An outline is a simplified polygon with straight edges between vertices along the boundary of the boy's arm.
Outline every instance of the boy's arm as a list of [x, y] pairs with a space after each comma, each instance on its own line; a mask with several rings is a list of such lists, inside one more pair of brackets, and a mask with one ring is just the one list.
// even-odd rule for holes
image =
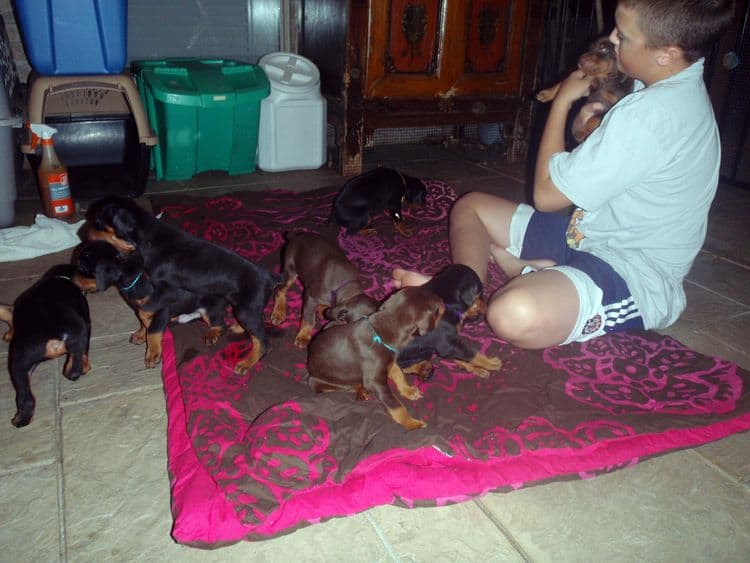
[[573, 103], [580, 98], [588, 94], [591, 78], [586, 76], [582, 71], [577, 70], [564, 80], [552, 104], [545, 126], [540, 145], [536, 162], [533, 194], [535, 207], [541, 211], [558, 211], [574, 203], [561, 193], [552, 181], [549, 170], [550, 159], [554, 154], [565, 150], [564, 133], [568, 113]]

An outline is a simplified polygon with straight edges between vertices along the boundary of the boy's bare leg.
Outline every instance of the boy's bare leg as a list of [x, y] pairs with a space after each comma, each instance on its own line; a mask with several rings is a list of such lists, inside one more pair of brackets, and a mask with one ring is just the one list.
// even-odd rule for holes
[[567, 339], [575, 326], [579, 313], [579, 297], [574, 285], [567, 276], [557, 270], [544, 270], [514, 278], [491, 297], [486, 314], [486, 320], [494, 332], [501, 338], [523, 348], [535, 349], [558, 345]]
[[472, 268], [484, 283], [486, 282], [488, 263], [491, 256], [491, 245], [506, 248], [509, 244], [509, 231], [511, 219], [518, 205], [514, 202], [481, 192], [473, 192], [465, 195], [456, 202], [451, 210], [449, 222], [449, 239], [452, 262], [466, 265]]
[[[518, 276], [526, 265], [532, 265], [538, 268], [554, 265], [553, 261], [545, 260], [523, 261], [508, 253], [505, 249], [510, 243], [510, 221], [519, 203], [481, 192], [473, 192], [465, 195], [457, 201], [451, 210], [449, 224], [449, 236], [452, 262], [469, 266], [478, 274], [483, 283], [486, 283], [488, 262], [492, 258], [509, 277]], [[392, 276], [397, 287], [422, 284], [427, 282], [431, 277], [415, 271], [396, 268]]]

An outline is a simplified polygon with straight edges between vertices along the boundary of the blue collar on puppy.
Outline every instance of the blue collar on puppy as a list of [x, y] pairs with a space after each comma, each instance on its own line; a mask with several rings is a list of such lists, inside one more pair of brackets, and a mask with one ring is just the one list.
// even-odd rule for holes
[[381, 344], [383, 346], [392, 353], [397, 354], [399, 350], [385, 342], [376, 331], [370, 320], [368, 316], [364, 316], [359, 320], [366, 320], [372, 329], [374, 333], [372, 339], [373, 343]]
[[126, 292], [132, 289], [137, 283], [140, 279], [142, 275], [142, 272], [139, 272], [139, 273], [136, 277], [127, 287], [121, 288], [122, 291]]

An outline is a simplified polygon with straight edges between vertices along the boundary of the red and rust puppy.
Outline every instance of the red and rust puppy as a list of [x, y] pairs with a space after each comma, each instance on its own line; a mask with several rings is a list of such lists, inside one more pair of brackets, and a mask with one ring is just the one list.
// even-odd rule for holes
[[301, 320], [294, 344], [301, 348], [308, 347], [316, 321], [316, 313], [330, 309], [325, 318], [337, 322], [347, 322], [369, 314], [377, 309], [378, 303], [362, 291], [358, 271], [337, 245], [314, 233], [299, 231], [287, 235], [287, 242], [283, 250], [282, 269], [282, 283], [276, 290], [274, 307], [271, 319], [275, 326], [280, 325], [286, 317], [286, 295], [290, 286], [299, 278], [304, 288], [304, 298]]
[[268, 302], [279, 279], [268, 271], [227, 249], [196, 237], [162, 221], [140, 207], [131, 199], [120, 197], [108, 197], [92, 203], [87, 212], [87, 223], [84, 233], [89, 240], [104, 240], [123, 252], [139, 251], [143, 257], [145, 269], [151, 281], [159, 292], [186, 291], [213, 302], [226, 301], [232, 308], [233, 315], [252, 340], [252, 350], [234, 366], [235, 373], [244, 374], [269, 350], [269, 344], [264, 325], [263, 309]]
[[453, 361], [468, 371], [482, 377], [488, 377], [490, 372], [499, 370], [503, 364], [499, 358], [487, 356], [481, 353], [477, 344], [461, 337], [459, 333], [464, 320], [485, 313], [485, 304], [482, 298], [483, 284], [475, 272], [465, 265], [454, 264], [446, 267], [428, 281], [423, 287], [439, 296], [444, 302], [445, 312], [435, 329], [424, 335], [417, 336], [406, 345], [399, 353], [397, 362], [404, 372], [417, 374], [422, 381], [429, 378], [433, 370], [432, 357], [435, 355]]
[[210, 327], [203, 337], [203, 343], [213, 346], [224, 331], [224, 319], [228, 305], [225, 299], [213, 297], [203, 297], [185, 290], [170, 288], [160, 292], [154, 285], [145, 270], [142, 255], [136, 250], [128, 254], [120, 254], [115, 247], [105, 241], [87, 241], [75, 249], [73, 260], [82, 274], [95, 280], [95, 285], [89, 291], [104, 291], [110, 287], [115, 286], [123, 298], [134, 311], [140, 322], [140, 328], [130, 336], [130, 341], [135, 344], [146, 343], [145, 366], [152, 369], [161, 361], [163, 333], [168, 323], [183, 315], [200, 316]]
[[342, 186], [333, 203], [332, 218], [336, 224], [345, 228], [348, 234], [366, 234], [374, 231], [371, 225], [373, 217], [385, 211], [389, 213], [393, 221], [395, 229], [404, 236], [411, 236], [412, 232], [404, 223], [402, 212], [402, 206], [418, 207], [424, 204], [426, 199], [426, 188], [420, 179], [402, 174], [392, 168], [378, 167], [350, 179]]
[[[577, 142], [582, 142], [600, 125], [603, 115], [623, 97], [632, 91], [633, 80], [617, 69], [617, 58], [614, 46], [607, 37], [601, 37], [594, 41], [588, 51], [579, 58], [578, 68], [587, 75], [594, 77], [586, 103], [599, 102], [603, 109], [591, 117], [583, 124], [574, 124], [572, 133]], [[536, 97], [539, 101], [548, 102], [554, 99], [560, 87], [559, 83], [552, 87], [539, 92]]]
[[308, 359], [309, 385], [314, 392], [345, 390], [354, 391], [360, 399], [373, 395], [384, 405], [393, 420], [408, 430], [422, 428], [427, 424], [423, 421], [412, 418], [390, 389], [388, 379], [393, 381], [402, 397], [415, 401], [423, 396], [418, 388], [410, 385], [396, 362], [399, 351], [413, 336], [416, 332], [423, 335], [433, 329], [444, 313], [444, 305], [437, 295], [421, 287], [408, 287], [397, 291], [384, 301], [377, 311], [359, 320], [340, 325], [318, 332], [312, 340], [308, 349]]
[[10, 328], [3, 337], [9, 344], [8, 366], [12, 383], [16, 393], [16, 413], [12, 420], [13, 426], [20, 427], [29, 425], [35, 410], [35, 400], [30, 387], [30, 376], [40, 362], [67, 355], [63, 370], [64, 377], [74, 381], [91, 369], [88, 356], [91, 327], [88, 303], [82, 288], [90, 285], [93, 280], [84, 280], [73, 265], [63, 264], [52, 267], [34, 284], [18, 296], [12, 309], [6, 306], [0, 307], [0, 319], [8, 323]]

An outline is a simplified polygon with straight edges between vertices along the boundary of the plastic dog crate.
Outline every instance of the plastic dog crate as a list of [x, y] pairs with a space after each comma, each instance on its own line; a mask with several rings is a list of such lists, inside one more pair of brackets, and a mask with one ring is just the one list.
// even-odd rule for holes
[[[150, 165], [150, 148], [157, 144], [157, 138], [151, 130], [134, 81], [129, 74], [86, 76], [54, 77], [39, 76], [34, 73], [29, 77], [26, 122], [45, 123], [59, 130], [53, 138], [57, 154], [68, 170], [72, 193], [76, 199], [85, 200], [111, 195], [138, 196], [144, 192]], [[26, 154], [34, 171], [39, 165], [39, 151], [32, 148], [30, 137], [20, 150]]]
[[23, 43], [32, 68], [40, 74], [50, 75], [117, 74], [125, 69], [127, 62], [127, 0], [16, 0], [15, 5]]
[[215, 59], [166, 59], [133, 63], [132, 67], [141, 96], [145, 103], [150, 123], [160, 140], [159, 145], [152, 151], [156, 179], [173, 180], [188, 179], [200, 172], [216, 170], [225, 171], [232, 175], [250, 173], [255, 170], [261, 100], [269, 95], [270, 87], [267, 77], [258, 66], [233, 60]]

